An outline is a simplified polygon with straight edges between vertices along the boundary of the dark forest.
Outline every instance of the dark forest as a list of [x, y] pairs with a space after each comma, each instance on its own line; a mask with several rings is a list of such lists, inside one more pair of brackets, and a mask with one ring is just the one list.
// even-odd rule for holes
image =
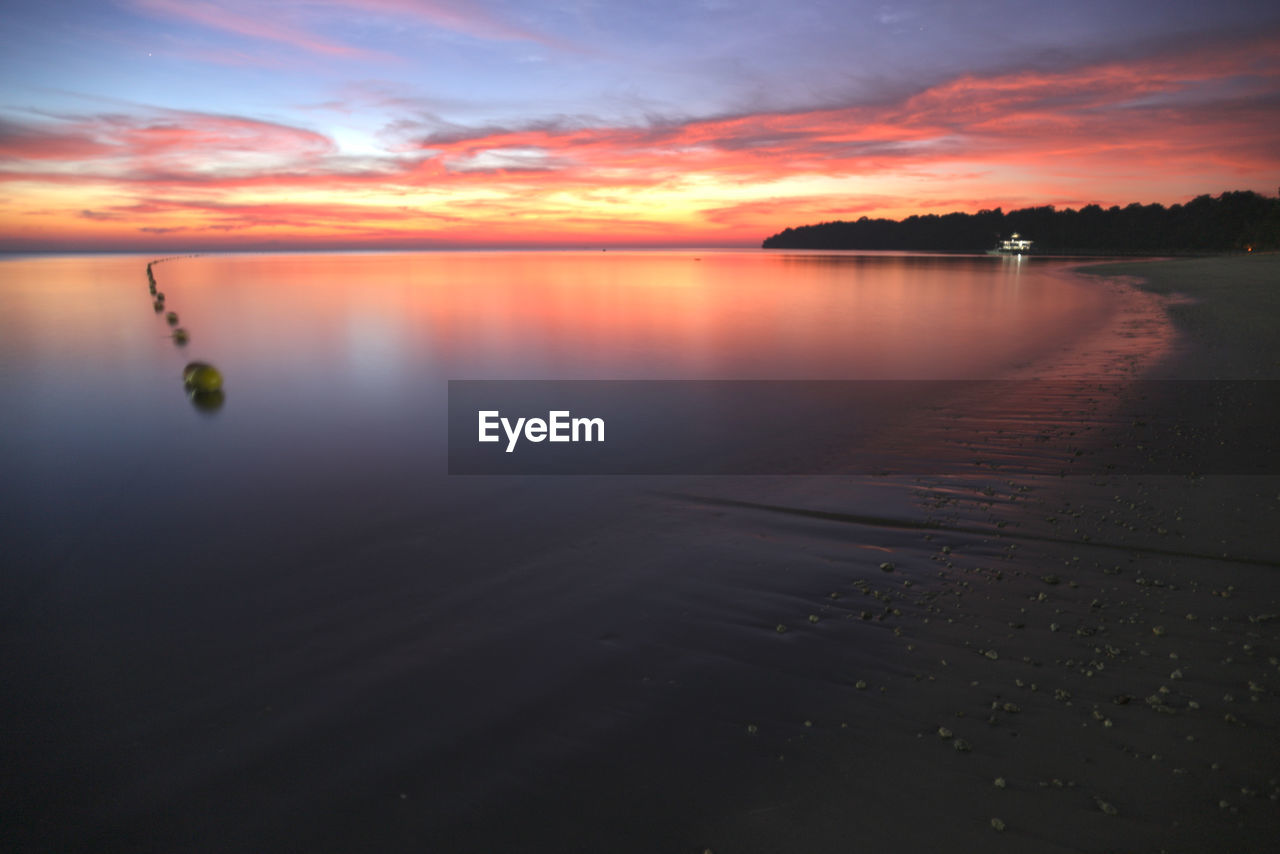
[[1058, 210], [1051, 205], [1004, 212], [999, 208], [970, 214], [957, 212], [940, 215], [914, 215], [902, 220], [860, 218], [855, 221], [839, 221], [789, 228], [764, 240], [762, 248], [981, 252], [994, 246], [1015, 231], [1033, 240], [1036, 253], [1095, 254], [1189, 254], [1280, 249], [1280, 198], [1264, 196], [1248, 190], [1196, 197], [1184, 205], [1136, 204], [1106, 208], [1096, 205]]

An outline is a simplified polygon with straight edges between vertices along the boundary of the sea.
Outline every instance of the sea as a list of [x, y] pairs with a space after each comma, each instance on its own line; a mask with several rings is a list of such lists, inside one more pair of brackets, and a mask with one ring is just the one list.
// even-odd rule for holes
[[[713, 250], [497, 251], [14, 256], [0, 261], [0, 501], [4, 828], [0, 840], [18, 851], [701, 851], [710, 826], [788, 796], [804, 766], [788, 740], [750, 739], [832, 709], [859, 659], [882, 654], [874, 640], [851, 643], [839, 669], [790, 647], [833, 582], [873, 572], [904, 535], [901, 530], [833, 534], [818, 522], [729, 511], [732, 502], [785, 504], [818, 494], [845, 513], [910, 520], [919, 511], [909, 488], [868, 471], [787, 475], [461, 473], [451, 468], [451, 443], [470, 439], [450, 426], [451, 382], [978, 382], [1061, 372], [1060, 356], [1117, 321], [1123, 288], [1043, 258]], [[182, 378], [190, 361], [214, 364], [224, 380], [219, 396], [193, 394]], [[145, 273], [150, 262], [164, 305], [157, 307]]]

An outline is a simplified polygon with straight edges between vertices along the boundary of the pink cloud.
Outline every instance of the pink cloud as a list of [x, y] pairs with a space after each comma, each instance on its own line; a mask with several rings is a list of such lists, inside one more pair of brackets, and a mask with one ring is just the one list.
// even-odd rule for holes
[[[563, 49], [575, 49], [567, 43], [499, 18], [475, 3], [443, 0], [317, 0], [306, 2], [261, 4], [225, 0], [215, 3], [204, 0], [133, 0], [134, 6], [148, 13], [179, 20], [245, 37], [278, 43], [318, 54], [338, 57], [392, 59], [389, 55], [354, 47], [321, 36], [311, 30], [282, 19], [316, 17], [317, 12], [337, 10], [357, 19], [367, 18], [372, 12], [416, 20], [436, 28], [484, 39], [531, 41]], [[225, 59], [234, 55], [223, 53], [217, 55]]]
[[239, 12], [229, 3], [214, 3], [201, 0], [132, 0], [135, 6], [148, 12], [247, 37], [280, 43], [311, 52], [348, 58], [371, 58], [381, 56], [374, 52], [362, 50], [328, 40], [306, 30], [271, 20], [269, 16], [273, 10], [273, 6], [264, 4]]
[[[178, 176], [185, 174], [194, 178], [221, 162], [252, 157], [276, 169], [282, 160], [297, 166], [335, 153], [335, 145], [324, 135], [308, 130], [244, 117], [172, 110], [153, 110], [141, 115], [112, 114], [48, 119], [28, 124], [0, 121], [0, 165], [8, 161], [9, 167], [0, 173], [11, 178], [58, 180], [58, 176], [85, 181], [128, 181], [138, 174], [166, 172]], [[57, 171], [45, 172], [38, 165], [61, 165]]]

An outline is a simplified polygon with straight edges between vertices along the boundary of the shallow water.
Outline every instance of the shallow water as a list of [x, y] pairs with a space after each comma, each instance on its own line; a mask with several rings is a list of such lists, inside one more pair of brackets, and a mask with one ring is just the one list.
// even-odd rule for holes
[[[776, 661], [777, 645], [758, 630], [795, 597], [796, 579], [876, 561], [893, 540], [845, 543], [798, 522], [754, 531], [668, 497], [682, 483], [648, 478], [449, 477], [445, 472], [445, 390], [448, 379], [951, 379], [1003, 377], [1053, 355], [1107, 322], [1116, 309], [1112, 293], [1049, 262], [995, 258], [711, 252], [491, 253], [229, 255], [178, 259], [155, 265], [156, 280], [192, 341], [178, 348], [148, 295], [142, 256], [24, 258], [0, 262], [0, 461], [7, 689], [8, 794], [26, 818], [9, 832], [20, 845], [42, 840], [64, 851], [119, 846], [163, 849], [464, 850], [577, 831], [593, 844], [626, 833], [638, 850], [691, 844], [705, 815], [722, 815], [746, 762], [723, 742], [742, 728], [727, 699], [756, 695], [756, 714], [780, 716], [835, 676]], [[193, 357], [217, 363], [226, 377], [226, 401], [216, 412], [197, 411], [185, 397], [179, 371]], [[910, 514], [902, 491], [850, 478], [831, 488], [848, 513]], [[780, 504], [802, 481], [741, 481], [734, 488]]]

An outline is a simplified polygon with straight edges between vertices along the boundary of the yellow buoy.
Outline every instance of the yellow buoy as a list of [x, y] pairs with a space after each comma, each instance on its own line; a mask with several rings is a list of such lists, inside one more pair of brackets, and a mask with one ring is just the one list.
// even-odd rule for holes
[[186, 386], [198, 392], [209, 393], [221, 390], [223, 380], [219, 371], [212, 365], [202, 362], [191, 362], [183, 369], [183, 379]]

